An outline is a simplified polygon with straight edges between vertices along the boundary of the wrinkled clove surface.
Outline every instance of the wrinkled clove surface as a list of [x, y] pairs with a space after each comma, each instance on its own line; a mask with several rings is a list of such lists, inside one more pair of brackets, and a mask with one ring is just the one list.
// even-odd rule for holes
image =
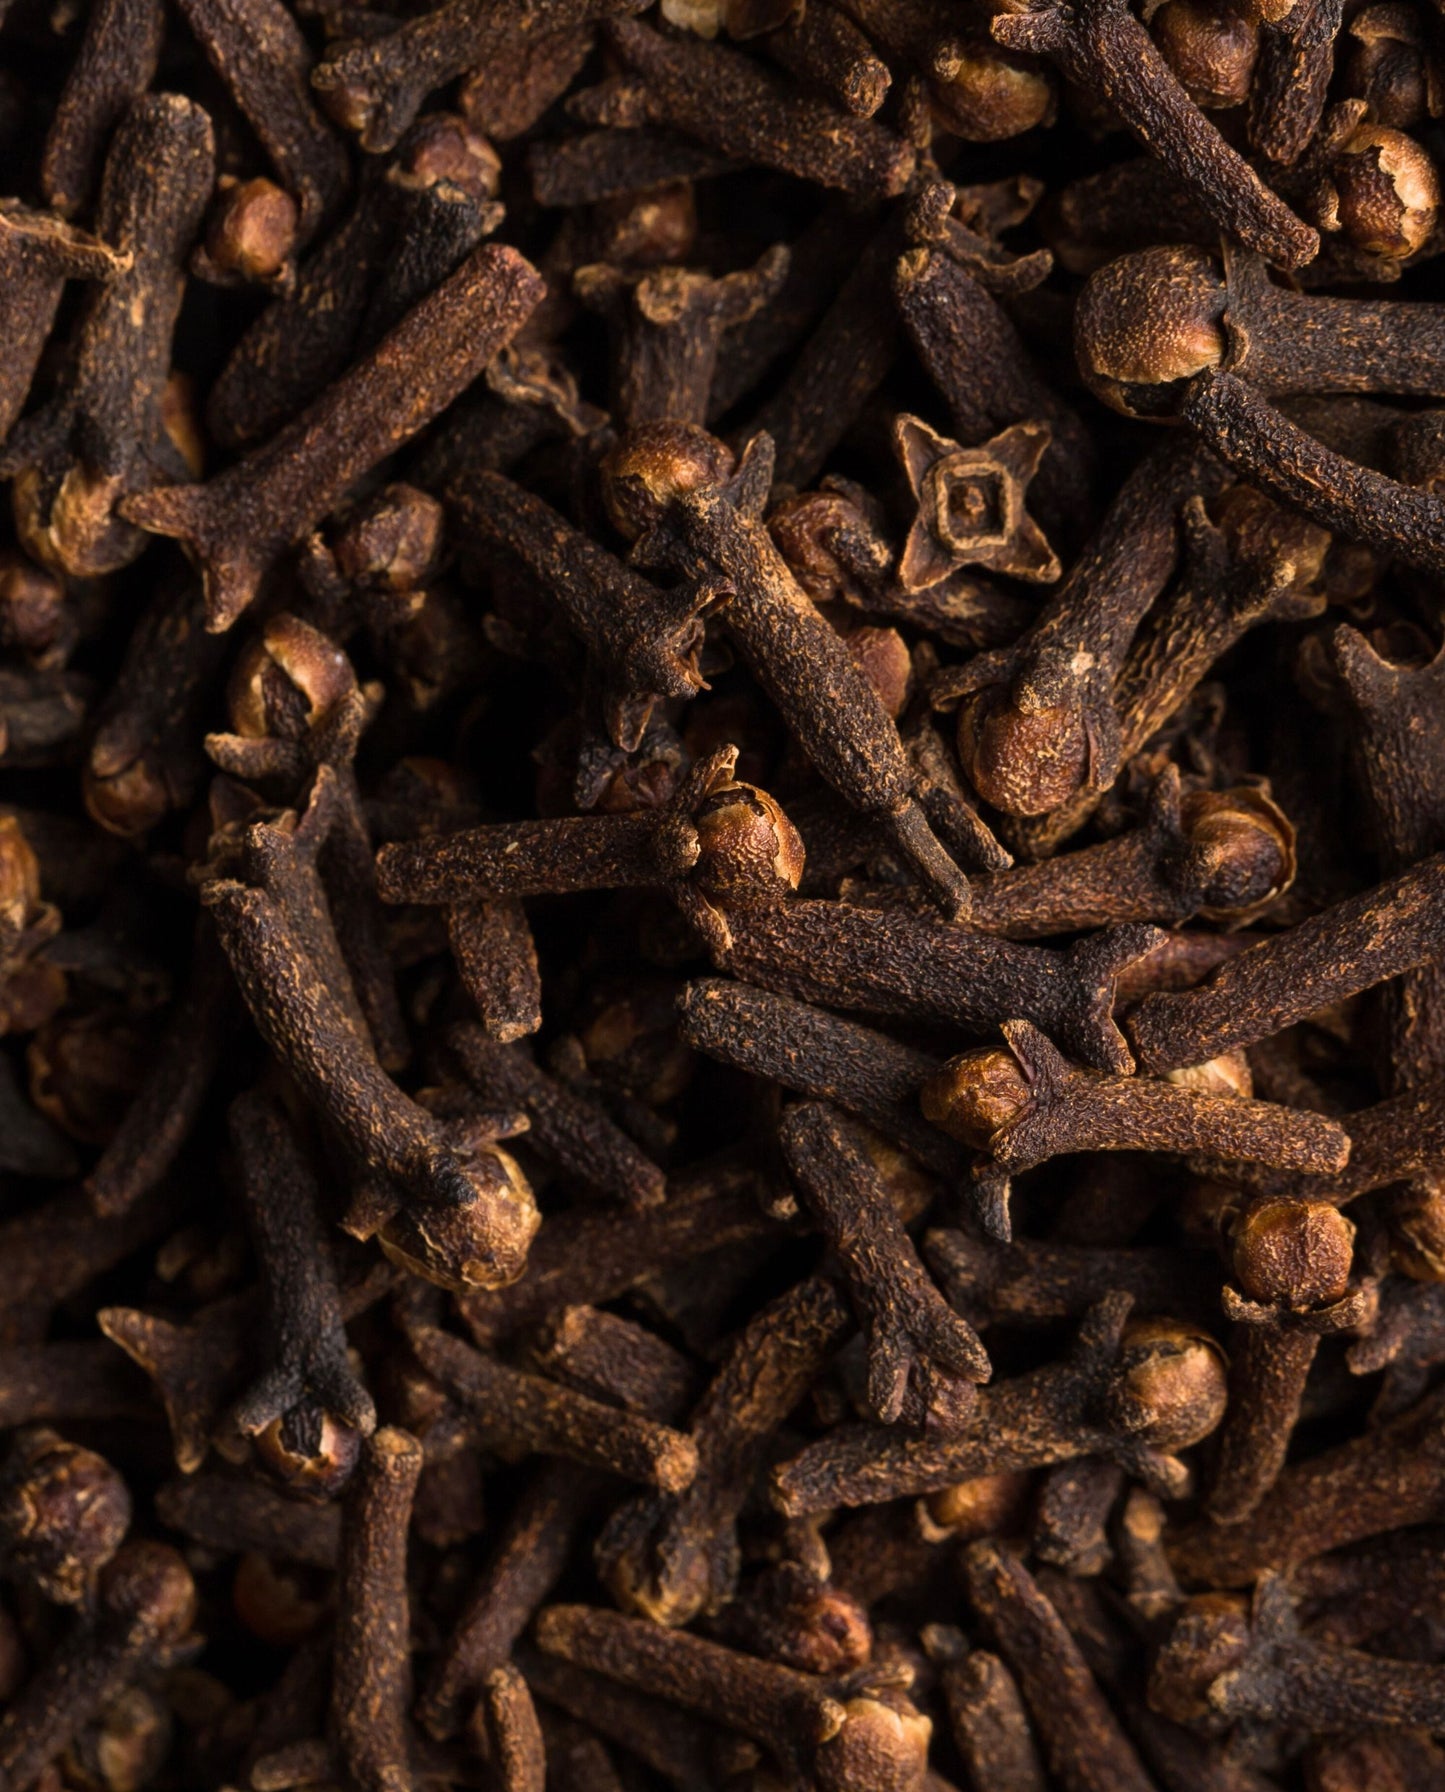
[[422, 0], [395, 9], [331, 0], [0, 0], [0, 1792], [1445, 1792], [1445, 216], [1445, 28], [1440, 0]]

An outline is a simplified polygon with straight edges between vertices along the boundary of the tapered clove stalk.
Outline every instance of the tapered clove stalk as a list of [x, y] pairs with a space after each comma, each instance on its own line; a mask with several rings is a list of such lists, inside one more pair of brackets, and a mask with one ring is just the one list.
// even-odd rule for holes
[[568, 1389], [502, 1364], [442, 1332], [425, 1327], [412, 1333], [412, 1345], [421, 1363], [475, 1413], [483, 1432], [499, 1449], [514, 1454], [537, 1450], [659, 1486], [664, 1492], [678, 1492], [690, 1485], [698, 1470], [698, 1454], [689, 1439], [668, 1428], [636, 1416], [628, 1418]]
[[238, 1404], [234, 1419], [244, 1435], [257, 1437], [259, 1450], [282, 1474], [331, 1493], [350, 1476], [365, 1437], [376, 1428], [375, 1406], [348, 1359], [339, 1295], [321, 1214], [319, 1191], [291, 1125], [276, 1104], [255, 1091], [232, 1104], [230, 1123], [248, 1216], [267, 1287], [272, 1360]]
[[91, 1600], [98, 1575], [123, 1542], [133, 1513], [129, 1491], [117, 1471], [97, 1453], [66, 1442], [55, 1431], [43, 1427], [19, 1434], [0, 1475], [0, 1560], [8, 1577], [33, 1587], [50, 1600], [74, 1605]]
[[917, 1110], [918, 1089], [938, 1069], [938, 1060], [881, 1032], [842, 1019], [824, 1010], [732, 980], [710, 979], [688, 984], [679, 1002], [679, 1031], [688, 1044], [735, 1068], [770, 1078], [799, 1093], [831, 1102], [900, 1146], [929, 1169], [954, 1177], [966, 1166], [963, 1156], [939, 1131], [921, 1122]]
[[515, 0], [501, 6], [477, 4], [477, 0], [447, 0], [437, 8], [369, 41], [342, 41], [312, 70], [311, 81], [327, 114], [356, 135], [365, 149], [374, 154], [392, 148], [420, 111], [427, 94], [470, 70], [479, 68], [517, 41], [578, 27], [614, 12], [638, 10], [637, 0], [544, 0], [541, 5]]
[[32, 1785], [43, 1768], [135, 1677], [148, 1669], [161, 1671], [188, 1638], [196, 1607], [196, 1586], [179, 1553], [164, 1544], [134, 1540], [114, 1557], [102, 1575], [95, 1614], [70, 1632], [0, 1717], [0, 1771], [6, 1784], [18, 1788]]
[[831, 1692], [827, 1681], [616, 1613], [577, 1606], [547, 1607], [538, 1621], [537, 1641], [544, 1650], [658, 1694], [757, 1740], [790, 1771], [810, 1770], [822, 1792], [863, 1792], [864, 1785], [881, 1783], [909, 1784], [921, 1774], [932, 1725], [898, 1694], [871, 1694], [865, 1689], [845, 1701]]
[[1120, 0], [1089, 0], [1079, 8], [1005, 9], [990, 25], [995, 40], [1009, 48], [1050, 56], [1068, 77], [1096, 94], [1120, 116], [1148, 150], [1162, 161], [1221, 230], [1282, 266], [1292, 268], [1314, 259], [1320, 240], [1231, 148], [1181, 87], [1146, 30]]
[[694, 1412], [689, 1436], [696, 1448], [697, 1474], [690, 1486], [665, 1498], [647, 1496], [616, 1509], [597, 1543], [597, 1563], [610, 1590], [624, 1607], [662, 1624], [676, 1626], [721, 1609], [735, 1592], [740, 1562], [736, 1523], [753, 1485], [768, 1438], [799, 1402], [848, 1328], [847, 1311], [837, 1289], [826, 1279], [814, 1276], [763, 1308], [742, 1332]]
[[142, 528], [182, 539], [201, 565], [208, 606], [208, 627], [219, 633], [230, 627], [255, 598], [260, 582], [275, 560], [324, 515], [356, 480], [418, 431], [455, 398], [520, 328], [541, 297], [543, 287], [534, 269], [514, 249], [488, 246], [478, 250], [449, 280], [415, 307], [376, 348], [267, 445], [204, 486], [165, 488], [131, 500], [126, 515]]
[[1230, 1249], [1239, 1290], [1226, 1286], [1223, 1305], [1236, 1324], [1231, 1346], [1230, 1405], [1221, 1434], [1206, 1510], [1218, 1523], [1236, 1523], [1247, 1517], [1268, 1493], [1282, 1468], [1321, 1337], [1368, 1323], [1368, 1304], [1358, 1289], [1349, 1289], [1354, 1226], [1324, 1201], [1264, 1199], [1246, 1205], [1231, 1224]]
[[1013, 1669], [1041, 1737], [1046, 1756], [1062, 1784], [1080, 1788], [1109, 1786], [1121, 1792], [1147, 1792], [1151, 1781], [1097, 1685], [1079, 1649], [1058, 1612], [1021, 1563], [994, 1544], [978, 1542], [965, 1553], [965, 1571], [970, 1601], [995, 1636], [999, 1649]]
[[1189, 1604], [1154, 1666], [1155, 1701], [1187, 1699], [1186, 1687], [1212, 1711], [1232, 1720], [1247, 1718], [1298, 1724], [1308, 1729], [1348, 1729], [1367, 1724], [1439, 1729], [1445, 1677], [1437, 1667], [1314, 1642], [1301, 1633], [1286, 1584], [1280, 1576], [1267, 1573], [1258, 1583], [1247, 1614], [1234, 1602], [1220, 1601], [1217, 1611], [1204, 1610], [1204, 1601]]
[[57, 312], [67, 279], [111, 280], [129, 268], [135, 251], [115, 248], [58, 218], [8, 200], [0, 205], [0, 276], [5, 282], [11, 339], [0, 378], [0, 445], [4, 442], [24, 406], [45, 342]]
[[330, 1730], [339, 1764], [354, 1783], [378, 1789], [405, 1784], [410, 1777], [409, 1738], [410, 1665], [408, 1643], [407, 1535], [413, 1498], [422, 1466], [422, 1449], [408, 1433], [390, 1425], [376, 1432], [364, 1445], [359, 1471], [344, 1506], [330, 1705]]
[[854, 807], [882, 822], [945, 912], [956, 918], [967, 913], [967, 881], [934, 835], [912, 794], [913, 775], [894, 724], [844, 644], [797, 585], [760, 519], [774, 473], [770, 437], [755, 437], [735, 470], [728, 458], [715, 469], [717, 442], [701, 431], [662, 425], [658, 433], [632, 432], [609, 457], [607, 476], [611, 507], [629, 534], [640, 536], [633, 555], [644, 565], [662, 566], [696, 586], [729, 590], [725, 623], [754, 674], [779, 707], [818, 773]]
[[[225, 877], [211, 880], [202, 891], [253, 1018], [379, 1192], [351, 1221], [364, 1236], [379, 1231], [387, 1248], [453, 1286], [501, 1285], [519, 1276], [539, 1217], [530, 1190], [516, 1163], [493, 1145], [453, 1144], [444, 1127], [410, 1100], [382, 1071], [366, 1038], [324, 908], [300, 902], [285, 886], [299, 847], [314, 849], [316, 827], [297, 834], [294, 816], [290, 830], [254, 830], [251, 868], [262, 887]], [[316, 805], [308, 815], [320, 825]]]
[[618, 747], [631, 751], [638, 745], [655, 704], [661, 699], [691, 697], [703, 684], [697, 661], [702, 644], [702, 601], [691, 592], [658, 589], [568, 523], [539, 498], [490, 470], [465, 466], [441, 484], [459, 540], [504, 549], [519, 558], [548, 599], [556, 603], [593, 658], [603, 685], [603, 709], [609, 736]]
[[784, 1156], [805, 1204], [818, 1220], [839, 1260], [869, 1337], [869, 1406], [874, 1416], [887, 1425], [906, 1415], [918, 1423], [932, 1410], [945, 1424], [958, 1404], [968, 1407], [971, 1384], [987, 1379], [992, 1367], [972, 1327], [952, 1310], [929, 1279], [869, 1159], [860, 1130], [823, 1102], [793, 1107], [779, 1129]]
[[1177, 924], [1199, 914], [1238, 926], [1253, 920], [1289, 888], [1295, 873], [1294, 831], [1278, 807], [1263, 793], [1247, 786], [1228, 792], [1198, 792], [1182, 798], [1177, 768], [1168, 767], [1153, 790], [1142, 826], [1077, 852], [971, 879], [971, 925], [1012, 938], [1031, 938], [1135, 920]]
[[1249, 382], [1234, 374], [1210, 369], [1194, 378], [1179, 414], [1218, 458], [1270, 495], [1347, 540], [1360, 542], [1436, 574], [1445, 566], [1445, 503], [1438, 494], [1408, 486], [1338, 454], [1282, 415]]
[[889, 197], [904, 190], [913, 169], [915, 155], [907, 144], [874, 121], [848, 117], [797, 89], [792, 90], [757, 64], [728, 49], [714, 49], [663, 35], [634, 19], [616, 19], [606, 28], [609, 42], [640, 87], [640, 104], [645, 121], [675, 128], [734, 158], [779, 168], [817, 183], [864, 197]]
[[73, 576], [95, 576], [128, 565], [143, 550], [144, 536], [120, 516], [122, 501], [164, 480], [196, 475], [187, 458], [187, 430], [168, 389], [172, 337], [185, 289], [185, 258], [210, 191], [214, 173], [214, 144], [210, 118], [200, 106], [178, 94], [156, 94], [140, 99], [128, 112], [110, 144], [96, 215], [98, 230], [126, 264], [89, 295], [78, 321], [67, 376], [49, 402], [12, 431], [0, 464], [0, 474], [15, 479], [13, 498], [21, 543], [39, 560]]
[[1235, 374], [1261, 394], [1278, 397], [1298, 392], [1384, 392], [1425, 397], [1439, 395], [1445, 383], [1445, 336], [1431, 305], [1301, 295], [1273, 283], [1257, 258], [1239, 255], [1224, 265], [1203, 249], [1158, 247], [1117, 259], [1090, 276], [1075, 312], [1075, 341], [1081, 370], [1099, 397], [1127, 415], [1160, 417], [1177, 413], [1188, 380], [1213, 369]]
[[1148, 457], [1125, 482], [1068, 577], [1025, 632], [1012, 645], [977, 656], [962, 669], [946, 671], [934, 684], [936, 707], [959, 707], [958, 745], [961, 764], [982, 798], [1009, 816], [1037, 817], [1059, 808], [1081, 791], [1106, 789], [1118, 771], [1123, 744], [1112, 698], [1113, 685], [1141, 619], [1165, 586], [1179, 555], [1179, 515], [1187, 499], [1211, 488], [1218, 476], [1198, 449], [1172, 445]]
[[1087, 1149], [1207, 1151], [1220, 1158], [1288, 1167], [1321, 1174], [1344, 1167], [1350, 1155], [1350, 1138], [1337, 1121], [1277, 1104], [1211, 1095], [1179, 1083], [1143, 1077], [1121, 1077], [1073, 1067], [1034, 1025], [1010, 1020], [1002, 1026], [1008, 1049], [984, 1048], [956, 1057], [923, 1086], [920, 1099], [925, 1115], [961, 1141], [989, 1155], [1000, 1201], [1007, 1196], [1007, 1177], [1067, 1152]]
[[1208, 1336], [1166, 1320], [1129, 1323], [1130, 1296], [1109, 1296], [1088, 1313], [1067, 1359], [981, 1391], [967, 1418], [946, 1438], [901, 1439], [881, 1426], [843, 1428], [778, 1468], [773, 1477], [773, 1501], [790, 1516], [937, 1490], [983, 1474], [1044, 1466], [1085, 1456], [1108, 1456], [1167, 1496], [1176, 1497], [1189, 1485], [1188, 1469], [1173, 1452], [1197, 1442], [1219, 1424], [1225, 1404], [1224, 1368], [1218, 1348]]
[[1229, 1049], [1267, 1037], [1307, 1014], [1438, 958], [1445, 949], [1445, 858], [1436, 856], [1372, 890], [1350, 898], [1222, 965], [1199, 990], [1149, 996], [1135, 1011], [1128, 1029], [1143, 1068], [1156, 1072], [1203, 1061]]

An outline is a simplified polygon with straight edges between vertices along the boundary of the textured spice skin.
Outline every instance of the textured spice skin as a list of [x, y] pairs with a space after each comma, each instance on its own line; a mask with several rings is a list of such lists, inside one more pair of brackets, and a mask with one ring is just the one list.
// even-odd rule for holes
[[142, 527], [182, 538], [199, 558], [206, 587], [209, 629], [219, 632], [231, 626], [253, 600], [260, 579], [272, 561], [330, 508], [356, 478], [417, 431], [475, 377], [488, 358], [509, 340], [541, 297], [541, 284], [528, 263], [509, 248], [484, 247], [399, 324], [383, 343], [264, 448], [204, 487], [168, 488], [133, 501], [128, 515]]
[[1231, 1048], [1263, 1038], [1305, 1014], [1438, 957], [1445, 944], [1441, 936], [1439, 890], [1445, 863], [1432, 858], [1408, 873], [1342, 903], [1273, 941], [1265, 942], [1219, 968], [1200, 991], [1148, 996], [1133, 1018], [1128, 1031], [1144, 1068], [1157, 1071], [1199, 1062]]
[[0, 1247], [0, 1791], [476, 1787], [511, 1792], [1444, 1792], [1445, 1009], [1445, 645], [1445, 311], [1439, 301], [1443, 40], [1429, 0], [1025, 0], [426, 0], [391, 15], [338, 0], [97, 0], [89, 7], [0, 4]]
[[1225, 142], [1180, 87], [1145, 29], [1118, 0], [1090, 0], [1089, 4], [1066, 12], [1062, 7], [1000, 15], [990, 27], [996, 40], [1010, 47], [1053, 56], [1065, 74], [1103, 96], [1150, 151], [1170, 169], [1213, 220], [1231, 236], [1283, 266], [1293, 267], [1314, 258], [1319, 238], [1279, 200]]

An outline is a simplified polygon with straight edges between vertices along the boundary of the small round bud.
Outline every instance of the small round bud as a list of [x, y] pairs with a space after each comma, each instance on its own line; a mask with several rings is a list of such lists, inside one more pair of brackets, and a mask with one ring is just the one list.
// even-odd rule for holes
[[1047, 70], [1036, 59], [1010, 55], [986, 41], [971, 43], [951, 38], [941, 44], [933, 57], [928, 88], [930, 107], [941, 128], [968, 142], [995, 142], [1012, 138], [1051, 120], [1055, 106], [1055, 86]]
[[1048, 813], [1068, 800], [1081, 788], [1088, 766], [1089, 744], [1086, 723], [1078, 707], [1052, 705], [1030, 710], [1017, 707], [1003, 688], [992, 687], [967, 700], [959, 711], [957, 743], [960, 760], [975, 789], [986, 802], [1006, 814], [1025, 816]]
[[1342, 1212], [1327, 1203], [1290, 1197], [1266, 1197], [1241, 1210], [1232, 1223], [1230, 1241], [1232, 1269], [1242, 1291], [1252, 1300], [1302, 1311], [1334, 1304], [1346, 1294], [1353, 1257], [1354, 1225]]
[[1226, 1361], [1216, 1341], [1207, 1334], [1168, 1318], [1146, 1318], [1132, 1321], [1124, 1332], [1116, 1374], [1105, 1401], [1109, 1420], [1155, 1449], [1174, 1450], [1190, 1447], [1211, 1433], [1222, 1420], [1227, 1401]]
[[921, 1505], [920, 1520], [936, 1532], [950, 1534], [964, 1541], [1014, 1533], [1023, 1523], [1032, 1492], [1033, 1476], [1027, 1471], [1002, 1471], [961, 1482], [929, 1496]]
[[814, 1770], [816, 1792], [856, 1792], [865, 1787], [871, 1792], [914, 1792], [926, 1779], [928, 1753], [933, 1723], [899, 1694], [886, 1701], [878, 1696], [861, 1696], [846, 1701], [841, 1729], [818, 1748]]
[[267, 178], [257, 178], [242, 182], [222, 182], [220, 195], [207, 224], [205, 240], [207, 259], [217, 272], [245, 282], [269, 282], [279, 279], [295, 250], [299, 213], [292, 195]]
[[[85, 1012], [66, 1011], [46, 1021], [31, 1041], [26, 1053], [30, 1098], [43, 1113], [72, 1137], [97, 1146], [107, 1143], [132, 1103], [143, 1079], [149, 1041], [144, 1033], [115, 1010], [98, 1009]], [[44, 989], [36, 989], [34, 996], [40, 1003], [48, 998]], [[56, 971], [63, 995], [63, 975]]]
[[1249, 97], [1258, 50], [1258, 26], [1243, 15], [1230, 0], [1165, 0], [1150, 19], [1150, 31], [1162, 56], [1190, 97], [1203, 109], [1224, 109], [1244, 104]]
[[274, 1648], [294, 1648], [317, 1630], [328, 1614], [328, 1603], [316, 1572], [290, 1563], [279, 1563], [255, 1551], [247, 1551], [238, 1560], [232, 1585], [232, 1603], [239, 1621], [252, 1635]]
[[387, 486], [352, 516], [336, 539], [334, 552], [337, 568], [349, 583], [368, 590], [408, 592], [420, 585], [435, 568], [440, 555], [444, 526], [444, 511], [437, 499], [413, 486], [399, 483]]
[[103, 1609], [119, 1618], [142, 1622], [150, 1636], [160, 1643], [178, 1642], [190, 1631], [196, 1615], [197, 1598], [194, 1580], [183, 1558], [174, 1548], [154, 1541], [138, 1540], [125, 1544], [100, 1574], [100, 1601]]
[[1433, 159], [1421, 145], [1403, 132], [1372, 123], [1356, 129], [1331, 161], [1329, 175], [1320, 190], [1316, 220], [1322, 229], [1341, 232], [1354, 248], [1366, 254], [1399, 259], [1410, 255], [1425, 245], [1435, 227], [1440, 201], [1439, 178]]
[[893, 556], [876, 520], [868, 513], [866, 496], [822, 489], [785, 498], [768, 515], [768, 530], [798, 584], [818, 605], [841, 600], [866, 600], [870, 581], [881, 581], [888, 576]]
[[907, 644], [895, 628], [865, 626], [853, 630], [845, 637], [849, 652], [874, 690], [887, 713], [896, 720], [907, 705], [912, 689], [912, 658]]
[[287, 1488], [308, 1498], [329, 1499], [341, 1490], [349, 1480], [359, 1460], [363, 1437], [354, 1427], [330, 1413], [310, 1411], [305, 1417], [316, 1422], [292, 1425], [290, 1413], [275, 1419], [252, 1439], [259, 1459]]
[[1331, 1736], [1314, 1742], [1303, 1760], [1305, 1792], [1416, 1792], [1436, 1774], [1437, 1751], [1434, 1744], [1418, 1732], [1382, 1730], [1351, 1736]]
[[804, 868], [804, 846], [800, 836], [776, 800], [755, 786], [731, 782], [710, 793], [693, 818], [699, 842], [699, 855], [690, 879], [699, 892], [722, 909], [777, 901], [799, 886]]
[[65, 581], [15, 550], [0, 552], [0, 644], [15, 648], [37, 665], [47, 665], [63, 659], [63, 650], [74, 631], [66, 599]]
[[47, 1599], [66, 1604], [80, 1603], [93, 1584], [97, 1572], [119, 1549], [131, 1521], [131, 1499], [120, 1474], [99, 1454], [69, 1443], [48, 1427], [20, 1434], [0, 1476], [0, 1554], [9, 1575], [38, 1589]]
[[1350, 20], [1342, 40], [1344, 93], [1368, 101], [1371, 119], [1378, 125], [1407, 130], [1423, 122], [1429, 116], [1431, 76], [1420, 17], [1414, 7], [1396, 0], [1385, 0], [1364, 7]]
[[592, 209], [591, 259], [612, 265], [641, 268], [680, 263], [690, 256], [697, 240], [698, 226], [694, 188], [690, 182], [680, 182], [643, 193], [621, 195], [598, 202]]
[[1165, 1080], [1178, 1086], [1197, 1090], [1202, 1093], [1225, 1099], [1250, 1099], [1253, 1094], [1252, 1074], [1245, 1053], [1240, 1050], [1227, 1053], [1201, 1064], [1174, 1069], [1165, 1073]]
[[379, 1229], [378, 1239], [387, 1256], [411, 1273], [455, 1292], [508, 1286], [524, 1273], [528, 1249], [541, 1221], [530, 1185], [517, 1164], [505, 1151], [493, 1147], [465, 1161], [453, 1160], [449, 1175], [438, 1175], [438, 1182], [457, 1193], [455, 1202], [413, 1200], [401, 1208]]
[[1215, 258], [1195, 247], [1156, 247], [1121, 257], [1092, 273], [1081, 292], [1075, 311], [1075, 344], [1079, 367], [1088, 386], [1101, 400], [1127, 416], [1167, 417], [1177, 408], [1180, 384], [1223, 361], [1227, 344], [1223, 324], [1228, 292]]
[[25, 834], [19, 818], [13, 815], [0, 815], [0, 931], [18, 936], [30, 923], [41, 897], [41, 879], [39, 861]]
[[250, 640], [238, 656], [227, 686], [227, 707], [232, 730], [242, 738], [300, 740], [316, 721], [357, 688], [355, 677], [345, 653], [317, 629], [284, 612], [268, 620], [259, 638]]
[[987, 1151], [995, 1134], [1020, 1116], [1033, 1097], [1028, 1078], [1012, 1052], [1004, 1048], [984, 1047], [954, 1057], [923, 1084], [920, 1093], [920, 1107], [928, 1120], [975, 1150]]
[[175, 1722], [168, 1700], [157, 1691], [141, 1686], [129, 1686], [108, 1702], [99, 1717], [81, 1727], [62, 1755], [65, 1788], [78, 1792], [137, 1792], [159, 1778], [173, 1747]]
[[829, 1676], [846, 1674], [868, 1662], [873, 1650], [873, 1634], [865, 1609], [854, 1596], [798, 1562], [786, 1560], [761, 1570], [743, 1588], [717, 1623], [719, 1640], [777, 1661], [800, 1672]]
[[475, 201], [494, 200], [500, 190], [501, 158], [492, 144], [458, 115], [438, 112], [419, 119], [408, 132], [386, 177], [392, 184], [411, 189], [427, 188], [446, 183], [456, 187]]
[[1211, 1593], [1189, 1599], [1179, 1610], [1166, 1641], [1155, 1655], [1147, 1691], [1148, 1704], [1159, 1715], [1187, 1726], [1212, 1716], [1208, 1693], [1215, 1678], [1239, 1665], [1250, 1640], [1248, 1604], [1241, 1595]]
[[1186, 796], [1180, 808], [1187, 842], [1186, 856], [1188, 878], [1202, 893], [1200, 913], [1210, 920], [1229, 919], [1238, 923], [1253, 916], [1283, 893], [1294, 880], [1296, 866], [1294, 829], [1281, 810], [1257, 789], [1242, 787], [1226, 792], [1197, 792]]
[[1420, 1175], [1388, 1201], [1385, 1209], [1390, 1242], [1390, 1266], [1414, 1280], [1422, 1282], [1445, 1282], [1445, 1185], [1439, 1177]]
[[673, 421], [642, 424], [626, 432], [604, 458], [601, 465], [603, 500], [612, 523], [625, 538], [634, 540], [656, 524], [672, 500], [724, 483], [734, 471], [735, 460], [728, 446], [700, 426]]

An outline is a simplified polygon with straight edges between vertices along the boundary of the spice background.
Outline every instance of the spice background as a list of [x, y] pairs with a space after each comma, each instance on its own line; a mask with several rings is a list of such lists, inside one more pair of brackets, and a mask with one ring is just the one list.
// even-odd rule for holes
[[1445, 1792], [1445, 407], [1445, 22], [1433, 0], [266, 0], [0, 0], [0, 1792], [422, 1792]]

